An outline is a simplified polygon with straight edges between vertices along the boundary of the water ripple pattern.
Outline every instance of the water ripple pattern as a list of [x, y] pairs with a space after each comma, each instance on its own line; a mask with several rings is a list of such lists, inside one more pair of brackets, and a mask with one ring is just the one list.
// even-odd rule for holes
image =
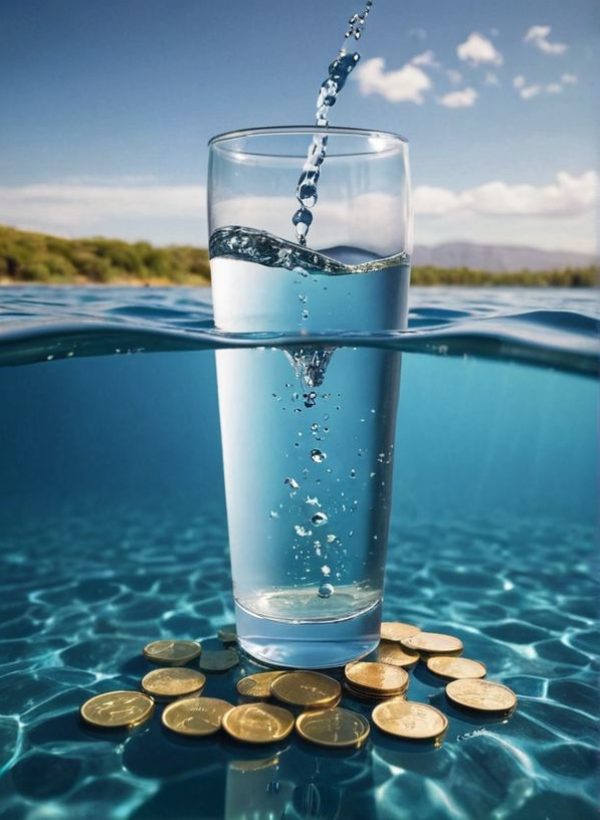
[[[305, 334], [232, 334], [215, 329], [209, 290], [188, 288], [146, 289], [111, 288], [3, 287], [0, 308], [0, 365], [25, 364], [70, 357], [253, 346], [301, 347], [307, 343]], [[598, 368], [598, 303], [595, 292], [535, 289], [412, 288], [410, 300], [411, 306], [408, 331], [349, 333], [311, 333], [311, 340], [324, 345], [371, 346], [448, 356], [476, 356], [507, 359], [596, 375]]]
[[[4, 526], [0, 571], [0, 761], [5, 775], [0, 779], [0, 815], [13, 818], [134, 818], [241, 817], [248, 804], [260, 816], [379, 818], [414, 817], [585, 818], [594, 816], [598, 703], [595, 619], [598, 589], [591, 572], [593, 533], [590, 527], [562, 525], [550, 517], [395, 522], [392, 529], [384, 616], [415, 622], [462, 637], [470, 655], [487, 663], [490, 677], [511, 686], [519, 695], [519, 710], [508, 720], [469, 715], [452, 708], [443, 696], [443, 684], [420, 665], [413, 674], [411, 697], [438, 706], [450, 717], [450, 729], [442, 749], [412, 745], [373, 731], [366, 748], [345, 755], [307, 746], [295, 737], [267, 752], [247, 749], [219, 736], [197, 742], [167, 734], [157, 718], [135, 731], [106, 734], [83, 725], [76, 710], [89, 695], [118, 688], [135, 688], [150, 666], [140, 654], [145, 641], [157, 637], [209, 638], [230, 619], [230, 578], [222, 515], [159, 516], [154, 509], [114, 509], [106, 515], [91, 507], [87, 514], [65, 512], [53, 518]], [[223, 675], [210, 675], [204, 694], [235, 700], [234, 680], [259, 668], [244, 658], [241, 666]], [[345, 699], [343, 704], [368, 716], [370, 707]]]

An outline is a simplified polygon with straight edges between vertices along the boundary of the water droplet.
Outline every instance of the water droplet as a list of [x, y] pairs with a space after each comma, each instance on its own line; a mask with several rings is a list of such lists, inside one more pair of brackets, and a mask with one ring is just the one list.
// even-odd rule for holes
[[370, 478], [374, 478], [376, 475], [376, 473], [375, 472], [371, 472], [369, 475]]
[[298, 490], [300, 485], [298, 483], [293, 477], [288, 477], [284, 480], [284, 484], [290, 486], [290, 487], [293, 491], [297, 491]]
[[317, 497], [306, 496], [306, 504], [310, 505], [311, 506], [315, 506], [320, 507], [320, 503]]
[[311, 431], [314, 433], [318, 432], [319, 428], [319, 424], [315, 422], [312, 424], [311, 425]]
[[321, 451], [318, 449], [312, 449], [310, 454], [312, 462], [318, 463], [322, 463], [327, 457], [326, 453]]
[[269, 515], [271, 519], [275, 519], [279, 518], [279, 514], [275, 511], [271, 510], [269, 514]]
[[331, 574], [331, 570], [329, 566], [324, 564], [321, 568], [321, 573], [322, 571], [323, 576], [327, 577]]
[[328, 583], [323, 583], [319, 588], [318, 592], [318, 596], [322, 598], [329, 598], [334, 592], [334, 588], [332, 584]]
[[351, 469], [349, 474], [350, 476], [350, 478], [354, 479], [356, 476], [356, 471], [355, 469]]
[[314, 526], [318, 527], [322, 526], [327, 523], [328, 517], [325, 513], [321, 512], [317, 512], [312, 516], [311, 520]]
[[327, 543], [332, 543], [336, 540], [337, 536], [334, 534], [331, 533], [327, 535], [326, 538]]

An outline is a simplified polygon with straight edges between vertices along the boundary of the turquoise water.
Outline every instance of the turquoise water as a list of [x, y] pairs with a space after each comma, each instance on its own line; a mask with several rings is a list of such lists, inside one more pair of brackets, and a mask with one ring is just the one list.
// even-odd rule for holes
[[[158, 720], [130, 734], [104, 735], [80, 725], [77, 708], [91, 693], [136, 686], [147, 668], [140, 647], [157, 636], [209, 638], [233, 616], [212, 345], [249, 344], [253, 340], [226, 338], [212, 328], [210, 304], [202, 290], [4, 289], [0, 311], [0, 486], [0, 816], [11, 818], [339, 817], [344, 818], [594, 818], [597, 786], [597, 700], [596, 429], [597, 414], [595, 296], [584, 292], [412, 289], [409, 333], [374, 341], [405, 352], [397, 430], [395, 482], [383, 617], [411, 621], [462, 637], [469, 655], [487, 663], [490, 677], [510, 685], [519, 695], [519, 709], [509, 721], [472, 717], [448, 707], [440, 683], [418, 668], [412, 677], [410, 697], [440, 706], [450, 717], [450, 731], [442, 748], [414, 747], [373, 732], [365, 749], [347, 755], [309, 747], [295, 737], [273, 748], [246, 749], [222, 737], [194, 743], [165, 734]], [[205, 694], [234, 698], [234, 680], [256, 666], [245, 659], [240, 668], [210, 677]], [[345, 702], [367, 715], [364, 704]]]

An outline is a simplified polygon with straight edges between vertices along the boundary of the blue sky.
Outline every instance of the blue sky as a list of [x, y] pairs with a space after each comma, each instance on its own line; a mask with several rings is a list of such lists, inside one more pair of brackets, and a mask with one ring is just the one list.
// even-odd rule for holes
[[[276, 0], [176, 0], [103, 0], [2, 0], [3, 23], [0, 32], [0, 222], [71, 235], [105, 234], [156, 241], [206, 243], [204, 191], [209, 136], [228, 129], [257, 125], [310, 123], [314, 115], [314, 100], [328, 62], [339, 46], [348, 16], [361, 8], [358, 0], [306, 0], [301, 4]], [[333, 109], [332, 124], [397, 130], [410, 139], [418, 242], [429, 244], [454, 239], [588, 250], [597, 247], [593, 201], [597, 178], [597, 100], [591, 87], [598, 72], [600, 4], [595, 0], [376, 0], [360, 45], [362, 60]]]

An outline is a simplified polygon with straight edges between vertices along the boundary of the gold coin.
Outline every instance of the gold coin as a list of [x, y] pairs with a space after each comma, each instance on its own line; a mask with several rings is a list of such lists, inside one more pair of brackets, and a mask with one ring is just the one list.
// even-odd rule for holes
[[445, 715], [437, 709], [429, 705], [413, 701], [406, 701], [399, 699], [395, 699], [378, 705], [373, 709], [372, 718], [379, 729], [389, 734], [406, 739], [421, 740], [440, 740], [448, 727], [448, 721]]
[[321, 711], [311, 711], [302, 713], [296, 720], [296, 728], [299, 734], [306, 740], [322, 746], [339, 748], [348, 747], [359, 747], [364, 743], [370, 733], [370, 724], [363, 716], [355, 712], [341, 708], [334, 708]]
[[165, 708], [162, 715], [162, 722], [165, 727], [179, 734], [194, 736], [206, 736], [216, 733], [220, 728], [225, 715], [234, 708], [232, 704], [220, 699], [204, 697], [190, 697], [174, 701]]
[[484, 678], [487, 672], [485, 665], [481, 662], [459, 657], [437, 655], [428, 659], [427, 664], [427, 668], [434, 674], [440, 677], [451, 680], [462, 679]]
[[195, 641], [183, 640], [159, 640], [148, 644], [144, 647], [143, 652], [144, 656], [151, 662], [171, 666], [181, 666], [193, 660], [199, 656], [201, 651], [201, 645]]
[[226, 671], [239, 664], [240, 660], [239, 656], [236, 650], [232, 648], [222, 650], [205, 650], [200, 657], [199, 666], [201, 670], [219, 672]]
[[405, 668], [410, 667], [417, 663], [420, 657], [418, 653], [405, 650], [399, 642], [387, 640], [382, 640], [379, 645], [377, 651], [377, 658], [378, 662], [391, 664]]
[[391, 695], [404, 693], [408, 687], [409, 679], [407, 672], [403, 668], [385, 663], [359, 661], [349, 664], [345, 668], [345, 676], [353, 686], [364, 692], [380, 695]]
[[223, 718], [223, 728], [234, 738], [241, 741], [258, 744], [276, 742], [282, 740], [290, 734], [294, 726], [294, 716], [286, 709], [266, 703], [250, 703], [237, 706], [230, 710]]
[[104, 693], [90, 698], [81, 706], [80, 713], [83, 719], [93, 726], [105, 728], [131, 728], [140, 725], [145, 722], [152, 716], [154, 709], [154, 701], [148, 695], [135, 691], [124, 691], [120, 690]]
[[406, 690], [390, 694], [379, 694], [372, 692], [367, 692], [353, 686], [346, 680], [344, 683], [344, 688], [349, 696], [355, 699], [370, 703], [387, 700], [394, 697], [400, 697], [404, 698], [406, 694]]
[[235, 624], [231, 624], [233, 625], [228, 625], [219, 629], [217, 633], [218, 638], [225, 644], [233, 644], [237, 643], [237, 633]]
[[271, 694], [279, 700], [292, 705], [311, 708], [329, 707], [338, 702], [341, 696], [341, 686], [339, 682], [332, 678], [321, 673], [309, 671], [295, 671], [282, 674], [271, 684]]
[[167, 668], [154, 670], [145, 675], [141, 682], [142, 688], [146, 693], [160, 700], [169, 700], [201, 692], [205, 686], [206, 678], [202, 673], [191, 669], [178, 667]]
[[415, 625], [398, 622], [382, 622], [381, 627], [381, 639], [398, 642], [405, 638], [409, 637], [421, 631], [420, 627]]
[[271, 696], [271, 683], [286, 672], [280, 671], [270, 671], [252, 674], [242, 678], [237, 682], [236, 687], [239, 694], [243, 696], [260, 699], [264, 699]]
[[481, 679], [462, 679], [448, 683], [445, 690], [448, 697], [454, 704], [478, 711], [487, 712], [510, 712], [517, 706], [517, 697], [511, 689], [501, 684]]
[[453, 636], [437, 633], [421, 632], [401, 640], [402, 647], [410, 651], [417, 651], [429, 655], [460, 655], [464, 648], [461, 640]]

